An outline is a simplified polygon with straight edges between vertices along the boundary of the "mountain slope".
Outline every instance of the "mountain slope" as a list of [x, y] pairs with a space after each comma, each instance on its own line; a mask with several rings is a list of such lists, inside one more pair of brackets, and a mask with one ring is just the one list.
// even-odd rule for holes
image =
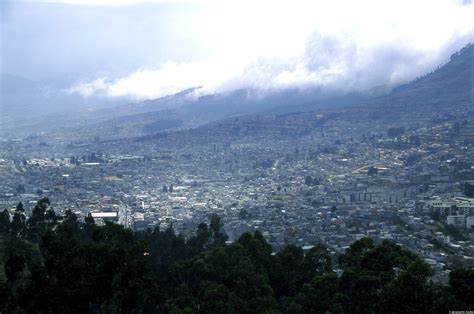
[[473, 101], [474, 97], [474, 45], [470, 44], [458, 52], [452, 55], [449, 62], [430, 73], [416, 80], [398, 87], [394, 89], [390, 95], [373, 99], [370, 103], [388, 104], [395, 106], [432, 105], [438, 105], [449, 106]]
[[226, 94], [207, 95], [197, 98], [193, 98], [188, 91], [154, 100], [147, 101], [136, 104], [105, 109], [91, 113], [89, 122], [85, 121], [75, 129], [73, 133], [80, 133], [82, 129], [92, 130], [103, 138], [127, 138], [166, 131], [173, 131], [199, 127], [210, 123], [235, 117], [260, 114], [266, 115], [270, 114], [284, 114], [292, 112], [306, 112], [331, 106], [351, 105], [359, 103], [367, 99], [365, 95], [358, 93], [343, 94], [329, 93], [316, 89], [302, 91], [294, 89], [295, 90], [281, 90], [259, 96], [256, 91], [248, 90], [239, 90]]
[[[299, 112], [302, 117], [306, 113], [324, 108], [334, 112], [342, 112], [346, 115], [357, 114], [360, 118], [377, 119], [385, 119], [389, 122], [399, 121], [403, 116], [407, 121], [414, 118], [424, 119], [418, 115], [426, 114], [449, 113], [454, 106], [467, 106], [467, 111], [474, 100], [474, 45], [470, 44], [460, 51], [452, 55], [449, 62], [430, 73], [413, 81], [395, 88], [390, 94], [371, 98], [363, 94], [328, 94], [316, 89], [304, 91], [291, 90], [277, 91], [264, 97], [249, 97], [249, 91], [239, 91], [226, 95], [215, 95], [205, 96], [181, 107], [178, 115], [184, 121], [195, 121], [194, 126], [204, 123], [223, 119], [229, 124], [228, 117], [249, 115], [249, 119], [254, 120], [251, 116], [257, 114], [262, 115], [283, 114]], [[280, 123], [284, 123], [284, 119], [279, 119]]]
[[207, 143], [214, 140], [231, 142], [246, 139], [250, 141], [254, 139], [264, 140], [275, 139], [301, 139], [315, 135], [328, 127], [337, 129], [343, 133], [349, 132], [354, 134], [366, 132], [378, 132], [383, 135], [390, 128], [396, 128], [415, 129], [444, 122], [449, 120], [466, 119], [474, 116], [473, 76], [474, 46], [470, 45], [453, 55], [448, 63], [423, 77], [395, 89], [387, 96], [372, 98], [364, 104], [348, 106], [324, 107], [314, 107], [314, 111], [287, 113], [281, 114], [274, 111], [265, 113], [244, 115], [237, 118], [229, 118], [215, 122], [193, 130], [164, 135], [160, 133], [151, 139], [158, 139], [163, 142], [170, 136], [170, 144], [177, 142], [181, 138], [188, 138], [193, 143]]

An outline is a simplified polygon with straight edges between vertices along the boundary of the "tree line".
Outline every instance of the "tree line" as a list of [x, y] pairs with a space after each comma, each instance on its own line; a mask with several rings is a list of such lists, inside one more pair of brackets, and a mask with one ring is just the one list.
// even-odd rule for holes
[[[334, 262], [327, 248], [319, 243], [308, 251], [291, 244], [276, 253], [259, 231], [242, 234], [233, 244], [226, 244], [227, 236], [222, 231], [222, 224], [218, 216], [211, 216], [209, 224], [201, 223], [192, 237], [188, 238], [174, 232], [172, 226], [162, 230], [159, 226], [137, 233], [112, 222], [98, 227], [90, 215], [80, 222], [73, 212], [67, 210], [64, 217], [58, 217], [50, 207], [49, 199], [43, 198], [36, 204], [29, 219], [25, 217], [23, 205], [19, 204], [11, 217], [7, 210], [0, 214], [0, 313], [7, 313], [424, 313], [437, 313], [474, 308], [474, 270], [462, 269], [452, 271], [447, 285], [434, 283], [431, 279], [432, 270], [420, 257], [391, 241], [385, 240], [377, 245], [368, 237], [355, 242]], [[341, 269], [339, 273], [334, 272], [333, 265]]]

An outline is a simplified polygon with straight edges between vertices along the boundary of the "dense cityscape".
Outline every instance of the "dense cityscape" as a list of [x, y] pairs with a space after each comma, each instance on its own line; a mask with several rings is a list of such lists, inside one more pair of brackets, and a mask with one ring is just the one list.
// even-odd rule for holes
[[370, 107], [330, 109], [306, 113], [234, 118], [199, 128], [141, 137], [136, 140], [84, 141], [68, 142], [49, 136], [3, 141], [1, 165], [2, 205], [13, 213], [16, 204], [21, 200], [29, 213], [39, 197], [47, 196], [60, 216], [70, 210], [83, 219], [90, 213], [98, 221], [111, 220], [135, 230], [172, 225], [176, 232], [191, 236], [201, 222], [207, 222], [213, 213], [221, 216], [229, 241], [235, 241], [243, 232], [259, 230], [276, 250], [292, 243], [307, 249], [324, 242], [335, 256], [344, 252], [351, 243], [364, 237], [393, 240], [409, 248], [424, 258], [435, 270], [437, 280], [446, 281], [450, 270], [461, 265], [472, 267], [474, 252], [474, 202], [472, 190], [468, 191], [474, 174], [474, 121], [465, 112], [472, 114], [472, 107], [459, 106], [457, 111], [427, 113], [405, 119], [402, 115], [396, 125], [388, 125], [364, 115], [371, 111]]

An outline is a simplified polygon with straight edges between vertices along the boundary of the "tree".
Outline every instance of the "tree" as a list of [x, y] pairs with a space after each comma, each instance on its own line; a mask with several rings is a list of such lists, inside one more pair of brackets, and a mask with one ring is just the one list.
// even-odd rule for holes
[[91, 241], [95, 230], [96, 230], [96, 227], [94, 219], [92, 216], [91, 212], [89, 212], [85, 218], [84, 221], [85, 222], [81, 225], [82, 231], [81, 236], [82, 234], [82, 239], [85, 241]]
[[339, 263], [342, 268], [347, 268], [356, 267], [360, 266], [362, 260], [367, 253], [374, 249], [374, 244], [372, 239], [368, 238], [363, 238], [360, 240], [355, 242], [347, 249], [345, 253], [339, 257]]
[[463, 308], [470, 309], [474, 308], [474, 269], [458, 269], [450, 273], [449, 284], [456, 301], [456, 308]]
[[10, 231], [13, 236], [18, 237], [22, 237], [24, 234], [26, 230], [26, 218], [24, 214], [25, 211], [22, 202], [19, 202], [15, 210], [10, 227]]
[[69, 232], [74, 235], [79, 235], [80, 231], [80, 228], [76, 214], [70, 210], [66, 210], [64, 218], [62, 223], [58, 228], [68, 229]]
[[33, 209], [32, 214], [27, 223], [28, 231], [28, 239], [33, 242], [36, 243], [40, 242], [41, 238], [45, 232], [47, 228], [47, 226], [51, 219], [54, 219], [53, 215], [49, 213], [46, 216], [46, 212], [50, 203], [49, 198], [45, 197], [39, 200]]
[[26, 212], [25, 211], [24, 207], [22, 202], [19, 202], [16, 207], [16, 208], [15, 212], [22, 213]]
[[408, 266], [406, 270], [402, 271], [399, 276], [392, 281], [384, 288], [382, 300], [382, 312], [393, 313], [421, 313], [426, 312], [430, 313], [434, 312], [433, 307], [436, 299], [435, 286], [429, 280], [431, 273], [431, 267], [420, 259], [417, 259]]
[[312, 248], [305, 254], [303, 264], [304, 271], [307, 272], [307, 277], [312, 278], [316, 274], [320, 274], [327, 273], [332, 271], [332, 263], [331, 258], [327, 249], [324, 245], [318, 244]]
[[416, 262], [424, 263], [421, 259], [409, 251], [402, 248], [392, 241], [384, 240], [381, 245], [375, 246], [372, 239], [364, 238], [353, 243], [339, 259], [339, 263], [344, 271], [340, 279], [340, 287], [345, 299], [342, 303], [345, 310], [351, 312], [376, 313], [381, 312], [383, 301], [383, 292], [386, 285], [393, 281], [396, 276], [396, 270], [403, 271]]
[[6, 249], [4, 252], [4, 267], [7, 291], [5, 297], [0, 304], [0, 311], [10, 313], [22, 313], [41, 311], [36, 305], [38, 302], [38, 297], [42, 289], [47, 289], [48, 282], [41, 276], [42, 270], [42, 255], [38, 247], [24, 240], [13, 237], [4, 238], [4, 244]]
[[65, 216], [63, 221], [63, 225], [64, 224], [74, 225], [77, 224], [77, 217], [75, 213], [68, 209], [68, 210], [65, 211]]
[[225, 243], [228, 238], [228, 236], [224, 233], [220, 231], [224, 228], [221, 222], [221, 218], [217, 215], [213, 214], [211, 217], [210, 222], [210, 230], [212, 237], [213, 241], [213, 245], [225, 245]]
[[270, 260], [270, 254], [266, 249], [264, 240], [258, 235], [246, 233], [239, 238], [235, 244], [227, 246], [212, 246], [207, 250], [195, 256], [189, 262], [182, 262], [173, 269], [173, 277], [178, 279], [178, 287], [181, 287], [173, 297], [169, 299], [169, 307], [183, 311], [187, 308], [193, 311], [214, 312], [249, 313], [261, 313], [276, 312], [277, 304], [272, 291], [264, 265], [266, 259]]
[[325, 274], [318, 275], [313, 278], [310, 283], [304, 284], [301, 290], [293, 299], [287, 311], [290, 312], [292, 308], [299, 308], [299, 311], [295, 311], [295, 313], [342, 313], [342, 307], [338, 300], [339, 296], [338, 278], [335, 273], [330, 272]]
[[10, 229], [10, 215], [8, 210], [6, 208], [4, 211], [0, 212], [0, 234], [8, 234]]
[[84, 220], [86, 225], [91, 226], [89, 225], [93, 225], [95, 224], [94, 217], [93, 219], [92, 215], [90, 211], [85, 218], [85, 220]]
[[198, 251], [200, 251], [205, 248], [209, 241], [210, 235], [211, 237], [211, 232], [210, 232], [207, 224], [206, 223], [202, 223], [198, 225], [196, 236], [198, 248], [197, 246]]
[[54, 210], [50, 208], [48, 208], [45, 212], [45, 216], [44, 214], [46, 225], [49, 229], [50, 228], [54, 227], [57, 223], [58, 219], [58, 217]]
[[268, 269], [271, 263], [271, 254], [273, 250], [270, 244], [267, 243], [261, 232], [258, 230], [253, 233], [247, 232], [243, 234], [237, 239], [236, 244], [241, 245], [247, 254], [252, 260], [260, 270]]
[[278, 298], [295, 296], [305, 282], [308, 282], [312, 279], [308, 277], [305, 271], [304, 258], [304, 253], [303, 249], [295, 245], [288, 245], [280, 252], [276, 256], [273, 262], [274, 268], [271, 274], [272, 284], [275, 294]]
[[[33, 210], [36, 221], [28, 222], [28, 228], [41, 226], [41, 216], [45, 228], [40, 230], [40, 241], [35, 243], [15, 236], [1, 236], [3, 271], [0, 283], [0, 311], [7, 313], [70, 313], [72, 308], [77, 313], [111, 312], [162, 313], [215, 313], [411, 313], [444, 313], [453, 308], [472, 308], [474, 297], [474, 270], [459, 269], [451, 272], [449, 285], [434, 284], [431, 280], [431, 269], [421, 258], [394, 242], [385, 240], [378, 246], [368, 237], [354, 242], [338, 260], [343, 272], [339, 278], [332, 270], [331, 256], [324, 245], [318, 244], [306, 253], [297, 245], [288, 245], [275, 254], [260, 232], [242, 234], [235, 243], [214, 245], [223, 232], [219, 216], [211, 216], [209, 225], [203, 223], [199, 225], [196, 235], [186, 241], [183, 235], [176, 235], [171, 225], [162, 231], [159, 226], [145, 231], [136, 232], [108, 221], [104, 226], [95, 226], [91, 214], [80, 224], [75, 214], [68, 209], [60, 224], [53, 228], [47, 226], [49, 200], [41, 199]], [[22, 206], [18, 205], [10, 229], [13, 234], [13, 221], [24, 218]]]

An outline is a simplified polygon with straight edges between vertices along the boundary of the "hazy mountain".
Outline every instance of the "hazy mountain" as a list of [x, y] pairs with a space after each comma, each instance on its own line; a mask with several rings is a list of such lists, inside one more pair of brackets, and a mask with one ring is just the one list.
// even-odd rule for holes
[[[470, 45], [453, 55], [448, 63], [420, 78], [396, 88], [388, 95], [371, 98], [353, 106], [349, 101], [343, 106], [328, 106], [329, 102], [320, 102], [326, 106], [303, 106], [297, 101], [305, 98], [294, 97], [293, 108], [305, 108], [309, 111], [278, 112], [278, 106], [269, 111], [220, 120], [192, 130], [184, 132], [189, 141], [198, 144], [215, 140], [224, 139], [229, 142], [238, 141], [243, 138], [290, 138], [297, 139], [301, 137], [310, 136], [315, 132], [321, 132], [327, 127], [338, 127], [342, 132], [346, 132], [351, 128], [362, 128], [367, 132], [377, 131], [385, 132], [392, 127], [418, 128], [454, 119], [460, 119], [474, 115], [473, 75], [474, 46]], [[144, 139], [158, 139], [165, 143], [169, 137], [171, 146], [182, 133], [179, 134], [158, 134], [154, 137], [145, 137]], [[308, 103], [317, 105], [317, 101], [308, 99]], [[288, 105], [280, 107], [288, 110]]]
[[104, 115], [97, 114], [101, 109], [114, 107], [126, 101], [122, 99], [118, 99], [94, 97], [87, 98], [66, 92], [70, 82], [54, 81], [36, 81], [3, 73], [0, 77], [0, 137], [19, 137], [46, 132], [60, 128], [69, 127], [79, 122], [86, 123], [92, 123], [98, 120], [108, 119], [108, 113]]
[[154, 100], [148, 100], [140, 103], [121, 106], [113, 109], [105, 109], [93, 114], [111, 118], [96, 123], [95, 127], [105, 134], [118, 137], [123, 136], [127, 137], [164, 131], [192, 128], [207, 124], [207, 123], [232, 117], [256, 114], [283, 114], [293, 112], [306, 112], [321, 108], [357, 104], [367, 100], [368, 96], [361, 93], [328, 92], [318, 89], [299, 90], [295, 89], [277, 90], [263, 93], [255, 90], [239, 90], [224, 94], [205, 95], [197, 98], [192, 95], [194, 89], [184, 91], [178, 94]]
[[0, 107], [4, 115], [19, 114], [26, 111], [32, 110], [36, 99], [40, 98], [41, 90], [39, 86], [36, 82], [26, 79], [6, 74], [2, 74], [0, 77]]
[[53, 114], [59, 115], [87, 108], [92, 108], [96, 109], [105, 107], [116, 106], [125, 101], [122, 99], [114, 99], [91, 97], [87, 99], [77, 95], [68, 93], [67, 88], [70, 82], [52, 81], [36, 81], [8, 74], [2, 74], [0, 77], [0, 108], [4, 116], [10, 119], [17, 120], [21, 118], [38, 117]]
[[[175, 96], [148, 102], [137, 106], [145, 106], [151, 111], [155, 105], [158, 109], [163, 103], [172, 104], [177, 107], [167, 106], [168, 112], [151, 112], [148, 116], [149, 121], [156, 114], [158, 123], [146, 124], [145, 128], [146, 132], [161, 131], [168, 129], [159, 121], [165, 121], [167, 116], [176, 123], [168, 124], [170, 128], [196, 126], [210, 122], [231, 117], [256, 114], [283, 114], [295, 112], [306, 112], [324, 108], [336, 108], [356, 105], [369, 106], [363, 111], [372, 118], [377, 117], [384, 117], [390, 121], [395, 121], [401, 115], [406, 115], [413, 111], [421, 111], [432, 110], [432, 106], [436, 106], [437, 110], [445, 110], [454, 105], [472, 102], [474, 98], [474, 45], [468, 45], [460, 51], [452, 55], [449, 62], [433, 71], [415, 80], [395, 88], [388, 95], [385, 87], [379, 86], [364, 93], [353, 93], [329, 92], [319, 89], [313, 89], [299, 90], [293, 89], [268, 92], [262, 95], [252, 90], [241, 90], [226, 94], [209, 95], [194, 99], [181, 95]], [[149, 127], [157, 124], [158, 128]], [[357, 110], [361, 110], [361, 106], [357, 106]]]
[[375, 98], [370, 103], [383, 104], [390, 104], [394, 106], [405, 106], [428, 105], [426, 104], [448, 106], [468, 102], [472, 102], [474, 98], [474, 45], [470, 44], [451, 56], [449, 62], [433, 71], [413, 81], [395, 88], [388, 96]]
[[[430, 73], [413, 81], [395, 88], [388, 95], [384, 95], [387, 88], [380, 86], [363, 93], [346, 93], [338, 91], [329, 92], [318, 88], [306, 89], [289, 89], [260, 92], [256, 90], [239, 90], [223, 94], [215, 94], [198, 97], [194, 96], [199, 87], [183, 91], [177, 94], [137, 103], [129, 103], [110, 108], [111, 100], [97, 99], [84, 99], [66, 94], [48, 93], [49, 89], [40, 83], [10, 76], [2, 76], [2, 102], [4, 110], [3, 116], [34, 117], [59, 112], [64, 114], [56, 120], [58, 125], [74, 126], [74, 133], [80, 133], [81, 128], [86, 128], [103, 137], [131, 137], [159, 132], [200, 127], [210, 122], [257, 114], [262, 115], [280, 115], [309, 112], [324, 108], [355, 107], [361, 116], [368, 116], [372, 119], [384, 119], [388, 122], [395, 122], [402, 116], [414, 111], [420, 112], [433, 111], [433, 105], [439, 110], [447, 110], [451, 105], [470, 103], [473, 98], [474, 56], [474, 45], [469, 45], [452, 55], [449, 62]], [[75, 110], [82, 114], [66, 114]], [[90, 107], [93, 110], [82, 110]], [[279, 119], [280, 124], [285, 120]]]

